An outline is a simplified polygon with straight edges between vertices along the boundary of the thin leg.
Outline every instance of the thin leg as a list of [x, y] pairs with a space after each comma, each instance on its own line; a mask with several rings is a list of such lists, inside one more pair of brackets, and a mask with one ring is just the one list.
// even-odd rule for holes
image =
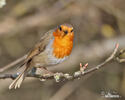
[[54, 74], [54, 73], [50, 71], [45, 67], [38, 67], [45, 71], [49, 74]]

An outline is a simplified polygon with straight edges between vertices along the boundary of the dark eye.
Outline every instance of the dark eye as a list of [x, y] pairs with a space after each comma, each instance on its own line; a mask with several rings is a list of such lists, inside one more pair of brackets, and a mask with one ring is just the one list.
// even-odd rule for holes
[[59, 30], [62, 31], [61, 25], [60, 27], [59, 25]]
[[73, 29], [70, 31], [73, 32]]

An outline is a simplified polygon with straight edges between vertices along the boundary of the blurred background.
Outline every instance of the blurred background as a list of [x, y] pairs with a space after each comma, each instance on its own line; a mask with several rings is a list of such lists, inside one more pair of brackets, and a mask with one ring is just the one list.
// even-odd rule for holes
[[[125, 47], [125, 0], [7, 0], [5, 6], [0, 9], [0, 68], [19, 58], [26, 54], [34, 45], [40, 38], [44, 33], [58, 25], [65, 23], [69, 23], [73, 25], [75, 33], [75, 41], [73, 50], [72, 54], [68, 60], [61, 64], [49, 69], [58, 72], [62, 72], [71, 74], [75, 71], [79, 70], [79, 63], [89, 63], [88, 68], [94, 67], [104, 61], [110, 54], [114, 48], [116, 42], [119, 42], [121, 49]], [[53, 80], [49, 80], [44, 82], [39, 81], [39, 79], [30, 78], [26, 78], [20, 89], [13, 90], [9, 90], [8, 87], [12, 80], [10, 79], [6, 79], [0, 80], [0, 100], [47, 100], [108, 100], [125, 100], [125, 63], [118, 63], [114, 61], [104, 66], [105, 67], [80, 79], [77, 79], [73, 81], [63, 82], [57, 83]], [[17, 72], [18, 66], [21, 64], [19, 64], [0, 74], [11, 73]], [[103, 96], [109, 93], [121, 96], [117, 98], [106, 98]], [[120, 56], [125, 58], [125, 55]]]

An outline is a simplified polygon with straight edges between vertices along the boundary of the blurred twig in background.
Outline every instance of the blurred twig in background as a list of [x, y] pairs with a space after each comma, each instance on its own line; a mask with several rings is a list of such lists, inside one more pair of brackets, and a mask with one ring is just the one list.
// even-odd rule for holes
[[26, 58], [26, 55], [24, 55], [24, 56], [16, 60], [5, 66], [1, 68], [0, 67], [0, 72], [2, 72], [16, 65], [22, 61]]

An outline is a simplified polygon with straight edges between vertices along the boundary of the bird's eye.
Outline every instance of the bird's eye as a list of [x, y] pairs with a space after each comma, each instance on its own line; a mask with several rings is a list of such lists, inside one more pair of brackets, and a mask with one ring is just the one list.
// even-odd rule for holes
[[70, 31], [73, 32], [73, 29]]
[[61, 25], [60, 27], [59, 25], [59, 30], [62, 31]]

